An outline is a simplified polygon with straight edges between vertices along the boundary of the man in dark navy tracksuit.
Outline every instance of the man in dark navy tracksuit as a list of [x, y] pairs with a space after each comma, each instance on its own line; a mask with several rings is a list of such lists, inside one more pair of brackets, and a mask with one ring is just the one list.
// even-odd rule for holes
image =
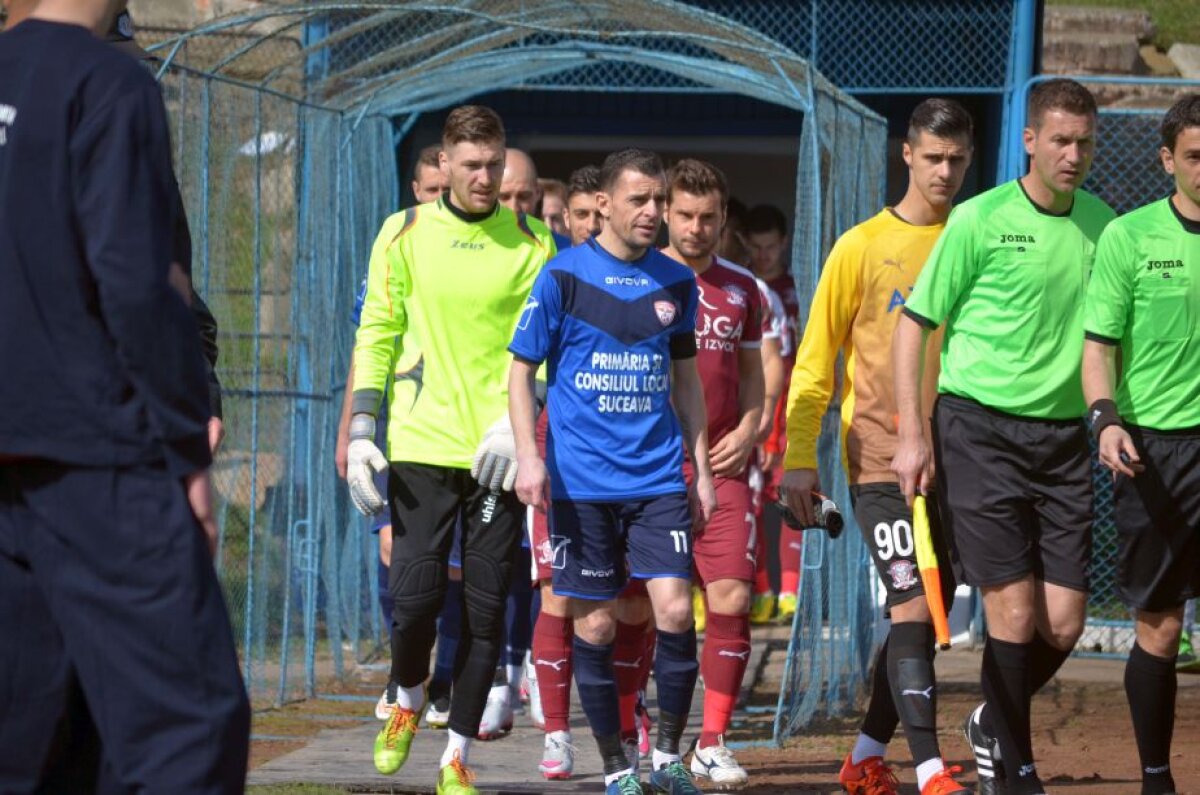
[[210, 523], [208, 405], [200, 341], [187, 307], [168, 282], [173, 227], [169, 146], [165, 114], [157, 86], [143, 67], [97, 39], [87, 29], [102, 30], [114, 0], [43, 0], [31, 16], [0, 37], [0, 639], [0, 792], [66, 791], [41, 779], [45, 769], [71, 769], [60, 727], [73, 679], [96, 724], [104, 749], [103, 792], [234, 793], [243, 790], [248, 738], [248, 706], [223, 601], [198, 517]]

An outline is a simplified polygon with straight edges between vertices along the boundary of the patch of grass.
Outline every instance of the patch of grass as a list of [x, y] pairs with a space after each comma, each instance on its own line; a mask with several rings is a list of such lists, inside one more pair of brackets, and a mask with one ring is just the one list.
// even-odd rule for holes
[[1149, 11], [1157, 32], [1153, 43], [1164, 51], [1177, 42], [1193, 43], [1200, 44], [1200, 14], [1197, 10], [1196, 0], [1047, 0], [1047, 5], [1068, 5], [1141, 9]]

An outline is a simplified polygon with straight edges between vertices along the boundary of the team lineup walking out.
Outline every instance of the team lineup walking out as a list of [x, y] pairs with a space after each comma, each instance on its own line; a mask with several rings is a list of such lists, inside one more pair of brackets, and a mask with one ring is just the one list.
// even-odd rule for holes
[[[1193, 791], [1200, 764], [1191, 624], [1200, 581], [1200, 100], [1196, 82], [1032, 75], [1044, 2], [743, 3], [730, 0], [528, 3], [133, 3], [155, 42], [137, 45], [127, 0], [0, 0], [0, 795], [225, 795], [310, 777], [352, 788], [476, 795], [482, 792], [590, 792], [616, 795], [838, 791], [853, 795], [1176, 795]], [[1008, 57], [1001, 84], [909, 79], [928, 54], [887, 40], [918, 7], [969, 7]], [[985, 66], [961, 28], [922, 19], [922, 35], [955, 70]], [[890, 89], [854, 64], [896, 65]], [[167, 31], [159, 6], [194, 16]], [[1099, 107], [1128, 90], [1139, 107]]]

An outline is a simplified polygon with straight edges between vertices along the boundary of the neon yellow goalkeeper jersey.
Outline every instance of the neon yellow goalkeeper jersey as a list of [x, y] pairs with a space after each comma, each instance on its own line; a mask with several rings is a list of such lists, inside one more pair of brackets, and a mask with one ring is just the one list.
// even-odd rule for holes
[[372, 250], [360, 325], [356, 336], [353, 411], [376, 414], [389, 378], [394, 379], [389, 404], [386, 453], [389, 460], [468, 469], [483, 432], [507, 411], [507, 378], [511, 357], [506, 350], [536, 276], [556, 251], [550, 233], [540, 221], [498, 205], [491, 213], [471, 214], [457, 209], [444, 198], [394, 214], [385, 221]]

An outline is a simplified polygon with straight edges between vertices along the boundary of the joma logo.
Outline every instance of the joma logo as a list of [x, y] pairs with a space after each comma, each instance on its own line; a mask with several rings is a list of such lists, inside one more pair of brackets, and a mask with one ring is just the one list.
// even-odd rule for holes
[[1146, 264], [1146, 270], [1151, 271], [1181, 268], [1185, 266], [1182, 260], [1174, 259], [1166, 260], [1148, 260]]
[[1035, 240], [1033, 235], [1021, 234], [1000, 234], [1000, 244], [1017, 243], [1034, 244]]

